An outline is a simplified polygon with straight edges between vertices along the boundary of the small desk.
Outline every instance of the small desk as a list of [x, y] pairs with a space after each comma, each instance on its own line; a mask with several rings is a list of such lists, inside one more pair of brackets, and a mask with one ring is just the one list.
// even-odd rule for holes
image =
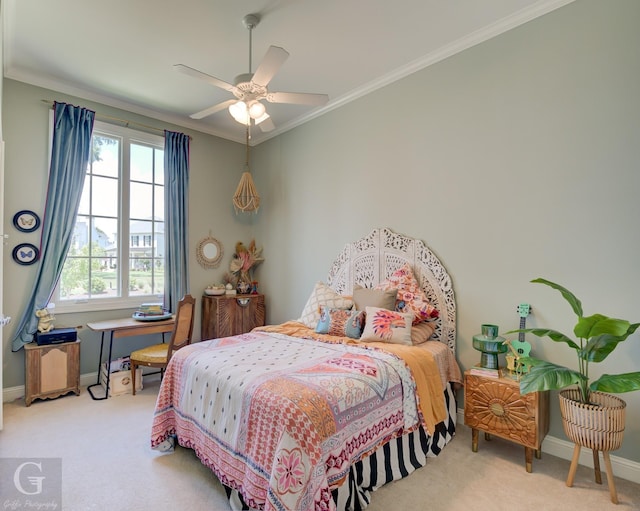
[[[101, 332], [101, 343], [98, 367], [98, 372], [97, 383], [89, 386], [87, 389], [93, 400], [100, 400], [107, 399], [109, 395], [110, 371], [110, 366], [112, 358], [112, 348], [114, 339], [119, 338], [151, 334], [162, 333], [164, 342], [164, 334], [173, 331], [175, 322], [174, 318], [158, 321], [139, 321], [132, 318], [122, 318], [97, 322], [87, 323], [87, 325], [91, 330]], [[106, 332], [110, 332], [106, 385], [105, 397], [96, 397], [93, 392], [92, 388], [100, 385], [100, 377], [104, 343]]]

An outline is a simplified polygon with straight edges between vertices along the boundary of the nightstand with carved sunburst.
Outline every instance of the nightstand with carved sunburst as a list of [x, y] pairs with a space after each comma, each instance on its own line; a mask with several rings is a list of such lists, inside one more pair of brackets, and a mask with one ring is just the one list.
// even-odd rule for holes
[[493, 435], [509, 440], [525, 447], [526, 472], [532, 472], [532, 465], [534, 450], [537, 458], [541, 456], [541, 444], [549, 429], [549, 392], [537, 392], [521, 395], [519, 389], [519, 382], [507, 377], [495, 378], [473, 374], [468, 371], [465, 374], [464, 401], [464, 423], [472, 429], [472, 450], [477, 453], [479, 431], [484, 431], [486, 441]]

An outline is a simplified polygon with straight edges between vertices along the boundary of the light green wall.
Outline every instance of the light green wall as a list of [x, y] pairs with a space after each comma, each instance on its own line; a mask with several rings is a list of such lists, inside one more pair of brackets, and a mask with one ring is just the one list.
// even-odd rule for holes
[[[25, 303], [32, 289], [37, 265], [21, 266], [12, 261], [11, 252], [18, 243], [29, 242], [38, 245], [40, 232], [21, 233], [12, 226], [13, 214], [22, 209], [31, 209], [41, 216], [44, 208], [48, 168], [49, 139], [48, 130], [49, 107], [44, 101], [63, 101], [93, 109], [99, 119], [103, 116], [115, 117], [155, 127], [186, 132], [192, 137], [190, 144], [190, 188], [189, 192], [190, 280], [191, 292], [198, 300], [207, 285], [222, 280], [237, 241], [249, 242], [252, 237], [253, 215], [235, 215], [231, 200], [243, 170], [245, 153], [243, 145], [184, 129], [80, 99], [10, 80], [4, 80], [3, 118], [6, 149], [4, 210], [5, 214], [4, 232], [11, 235], [4, 247], [4, 314], [14, 318], [11, 324], [4, 328], [3, 378], [5, 389], [24, 384], [24, 351], [11, 352], [11, 343]], [[79, 333], [82, 340], [81, 351], [81, 374], [97, 371], [100, 337], [86, 328], [87, 322], [109, 319], [131, 314], [131, 309], [88, 314], [56, 314], [56, 326], [83, 326]], [[210, 234], [223, 244], [224, 256], [219, 268], [206, 270], [197, 263], [195, 249], [200, 239]], [[148, 338], [133, 338], [130, 343], [127, 339], [114, 341], [115, 356], [122, 356], [150, 342]], [[200, 340], [200, 311], [198, 306], [194, 330], [195, 338]]]
[[[484, 322], [498, 323], [502, 332], [519, 327], [517, 304], [530, 303], [534, 309], [527, 326], [549, 326], [571, 334], [574, 321], [571, 310], [557, 292], [528, 281], [540, 276], [562, 283], [581, 297], [586, 314], [599, 313], [640, 321], [638, 286], [640, 158], [640, 30], [640, 1], [578, 1], [424, 70], [258, 146], [254, 173], [264, 204], [255, 230], [265, 242], [265, 258], [261, 281], [271, 293], [271, 320], [278, 322], [298, 315], [315, 281], [324, 279], [332, 262], [345, 243], [381, 226], [425, 240], [452, 274], [458, 309], [458, 358], [464, 369], [480, 362], [470, 340]], [[635, 371], [640, 368], [640, 334], [636, 333], [616, 350], [607, 361], [592, 368], [593, 374]], [[640, 463], [640, 392], [622, 395], [628, 404], [625, 439], [619, 455]], [[535, 355], [575, 366], [573, 355], [564, 345], [551, 345], [531, 337]], [[552, 435], [563, 439], [557, 399], [552, 399]]]
[[[518, 327], [517, 305], [526, 301], [534, 307], [527, 326], [549, 326], [570, 333], [574, 322], [569, 307], [552, 291], [528, 282], [539, 275], [565, 284], [581, 298], [586, 310], [640, 321], [636, 261], [640, 246], [636, 225], [640, 210], [637, 194], [640, 183], [640, 62], [638, 58], [640, 3], [635, 0], [580, 0], [437, 64], [264, 143], [252, 150], [252, 171], [263, 200], [258, 216], [234, 216], [229, 200], [239, 179], [244, 155], [243, 146], [192, 132], [191, 247], [210, 230], [226, 247], [220, 272], [200, 270], [192, 252], [192, 292], [198, 297], [204, 285], [224, 274], [235, 242], [255, 236], [267, 259], [257, 271], [261, 289], [267, 295], [267, 321], [274, 324], [298, 316], [315, 281], [324, 279], [333, 260], [345, 243], [383, 226], [425, 240], [452, 274], [458, 309], [458, 358], [463, 369], [480, 361], [470, 342], [484, 321], [499, 324], [502, 332]], [[27, 208], [42, 212], [46, 155], [46, 108], [39, 99], [70, 100], [108, 114], [135, 120], [137, 116], [7, 80], [4, 92], [4, 121], [7, 161], [5, 205], [5, 233], [16, 210]], [[30, 289], [33, 269], [15, 265], [10, 259], [11, 248], [24, 239], [16, 231], [5, 247], [4, 284], [5, 314], [16, 316]], [[628, 404], [626, 437], [618, 456], [640, 463], [640, 392], [623, 395]], [[593, 372], [628, 372], [640, 368], [640, 334], [636, 334]], [[11, 330], [5, 329], [4, 387], [23, 384], [22, 353], [10, 353]], [[82, 373], [96, 370], [98, 336], [83, 331]], [[571, 365], [575, 362], [567, 350], [531, 339], [536, 355]], [[556, 399], [552, 399], [552, 435], [563, 439]], [[73, 325], [116, 316], [104, 314], [69, 318]], [[143, 122], [165, 128], [165, 124], [144, 118]]]

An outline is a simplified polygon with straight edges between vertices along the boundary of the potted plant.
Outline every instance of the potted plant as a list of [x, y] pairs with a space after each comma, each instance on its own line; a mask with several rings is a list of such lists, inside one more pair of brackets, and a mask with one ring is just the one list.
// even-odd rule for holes
[[522, 394], [536, 391], [551, 390], [561, 390], [576, 384], [579, 391], [576, 399], [585, 405], [591, 403], [591, 395], [593, 391], [613, 393], [623, 393], [640, 389], [640, 371], [615, 375], [605, 374], [591, 383], [589, 375], [589, 362], [603, 362], [617, 345], [635, 332], [640, 323], [631, 324], [628, 320], [610, 318], [601, 314], [594, 314], [585, 318], [580, 300], [571, 292], [562, 286], [539, 277], [530, 282], [544, 284], [559, 291], [572, 308], [578, 319], [573, 331], [577, 341], [558, 331], [544, 328], [536, 328], [516, 330], [507, 333], [525, 332], [540, 337], [547, 337], [556, 342], [564, 342], [577, 353], [578, 370], [530, 357], [519, 360], [530, 366], [529, 372], [521, 379], [520, 388]]
[[[555, 329], [537, 328], [515, 330], [507, 333], [522, 332], [564, 343], [576, 352], [578, 365], [577, 370], [550, 362], [530, 357], [519, 359], [529, 367], [529, 371], [520, 380], [520, 390], [522, 394], [538, 391], [553, 390], [560, 390], [560, 400], [563, 423], [568, 437], [574, 442], [597, 450], [608, 451], [619, 448], [622, 438], [624, 415], [625, 402], [609, 393], [617, 394], [636, 390], [640, 390], [640, 371], [616, 375], [604, 374], [595, 381], [590, 381], [589, 364], [601, 362], [623, 341], [635, 332], [640, 323], [631, 323], [626, 320], [612, 318], [599, 314], [584, 316], [581, 302], [574, 294], [562, 286], [542, 278], [537, 278], [530, 282], [544, 284], [559, 291], [572, 308], [578, 319], [573, 331], [577, 341]], [[576, 424], [588, 411], [589, 430], [606, 429], [617, 429], [617, 436], [613, 437], [608, 432], [598, 439], [585, 440], [585, 435], [594, 435], [593, 431], [586, 432], [582, 431], [575, 432]], [[604, 408], [613, 408], [621, 411], [619, 418], [615, 420], [611, 414], [605, 412], [601, 418], [593, 418], [593, 412]]]
[[593, 449], [596, 472], [596, 481], [600, 482], [599, 464], [595, 463], [597, 451], [602, 451], [605, 458], [612, 502], [617, 502], [607, 453], [620, 447], [624, 430], [624, 411], [627, 403], [613, 394], [640, 390], [640, 371], [616, 375], [604, 374], [595, 381], [590, 381], [589, 364], [603, 362], [619, 343], [625, 340], [636, 331], [640, 324], [596, 314], [584, 317], [581, 302], [574, 294], [562, 286], [542, 278], [537, 278], [530, 282], [544, 284], [559, 291], [572, 308], [577, 317], [573, 332], [578, 341], [556, 330], [543, 328], [519, 329], [507, 333], [524, 332], [540, 337], [547, 337], [556, 342], [565, 343], [576, 352], [578, 365], [577, 370], [532, 357], [522, 358], [518, 361], [527, 365], [530, 370], [520, 379], [520, 390], [522, 394], [538, 391], [560, 390], [559, 398], [564, 430], [568, 438], [576, 444], [567, 486], [572, 485], [581, 445]]

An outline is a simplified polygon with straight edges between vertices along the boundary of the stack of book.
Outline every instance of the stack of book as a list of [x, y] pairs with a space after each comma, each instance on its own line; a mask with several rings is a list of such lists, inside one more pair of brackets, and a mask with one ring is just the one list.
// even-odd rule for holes
[[476, 365], [469, 370], [470, 374], [488, 377], [497, 378], [501, 378], [501, 370], [498, 368], [492, 369], [494, 368], [489, 368], [483, 367], [479, 365]]
[[138, 314], [142, 316], [157, 316], [164, 315], [165, 311], [161, 302], [156, 303], [142, 303], [138, 310]]

